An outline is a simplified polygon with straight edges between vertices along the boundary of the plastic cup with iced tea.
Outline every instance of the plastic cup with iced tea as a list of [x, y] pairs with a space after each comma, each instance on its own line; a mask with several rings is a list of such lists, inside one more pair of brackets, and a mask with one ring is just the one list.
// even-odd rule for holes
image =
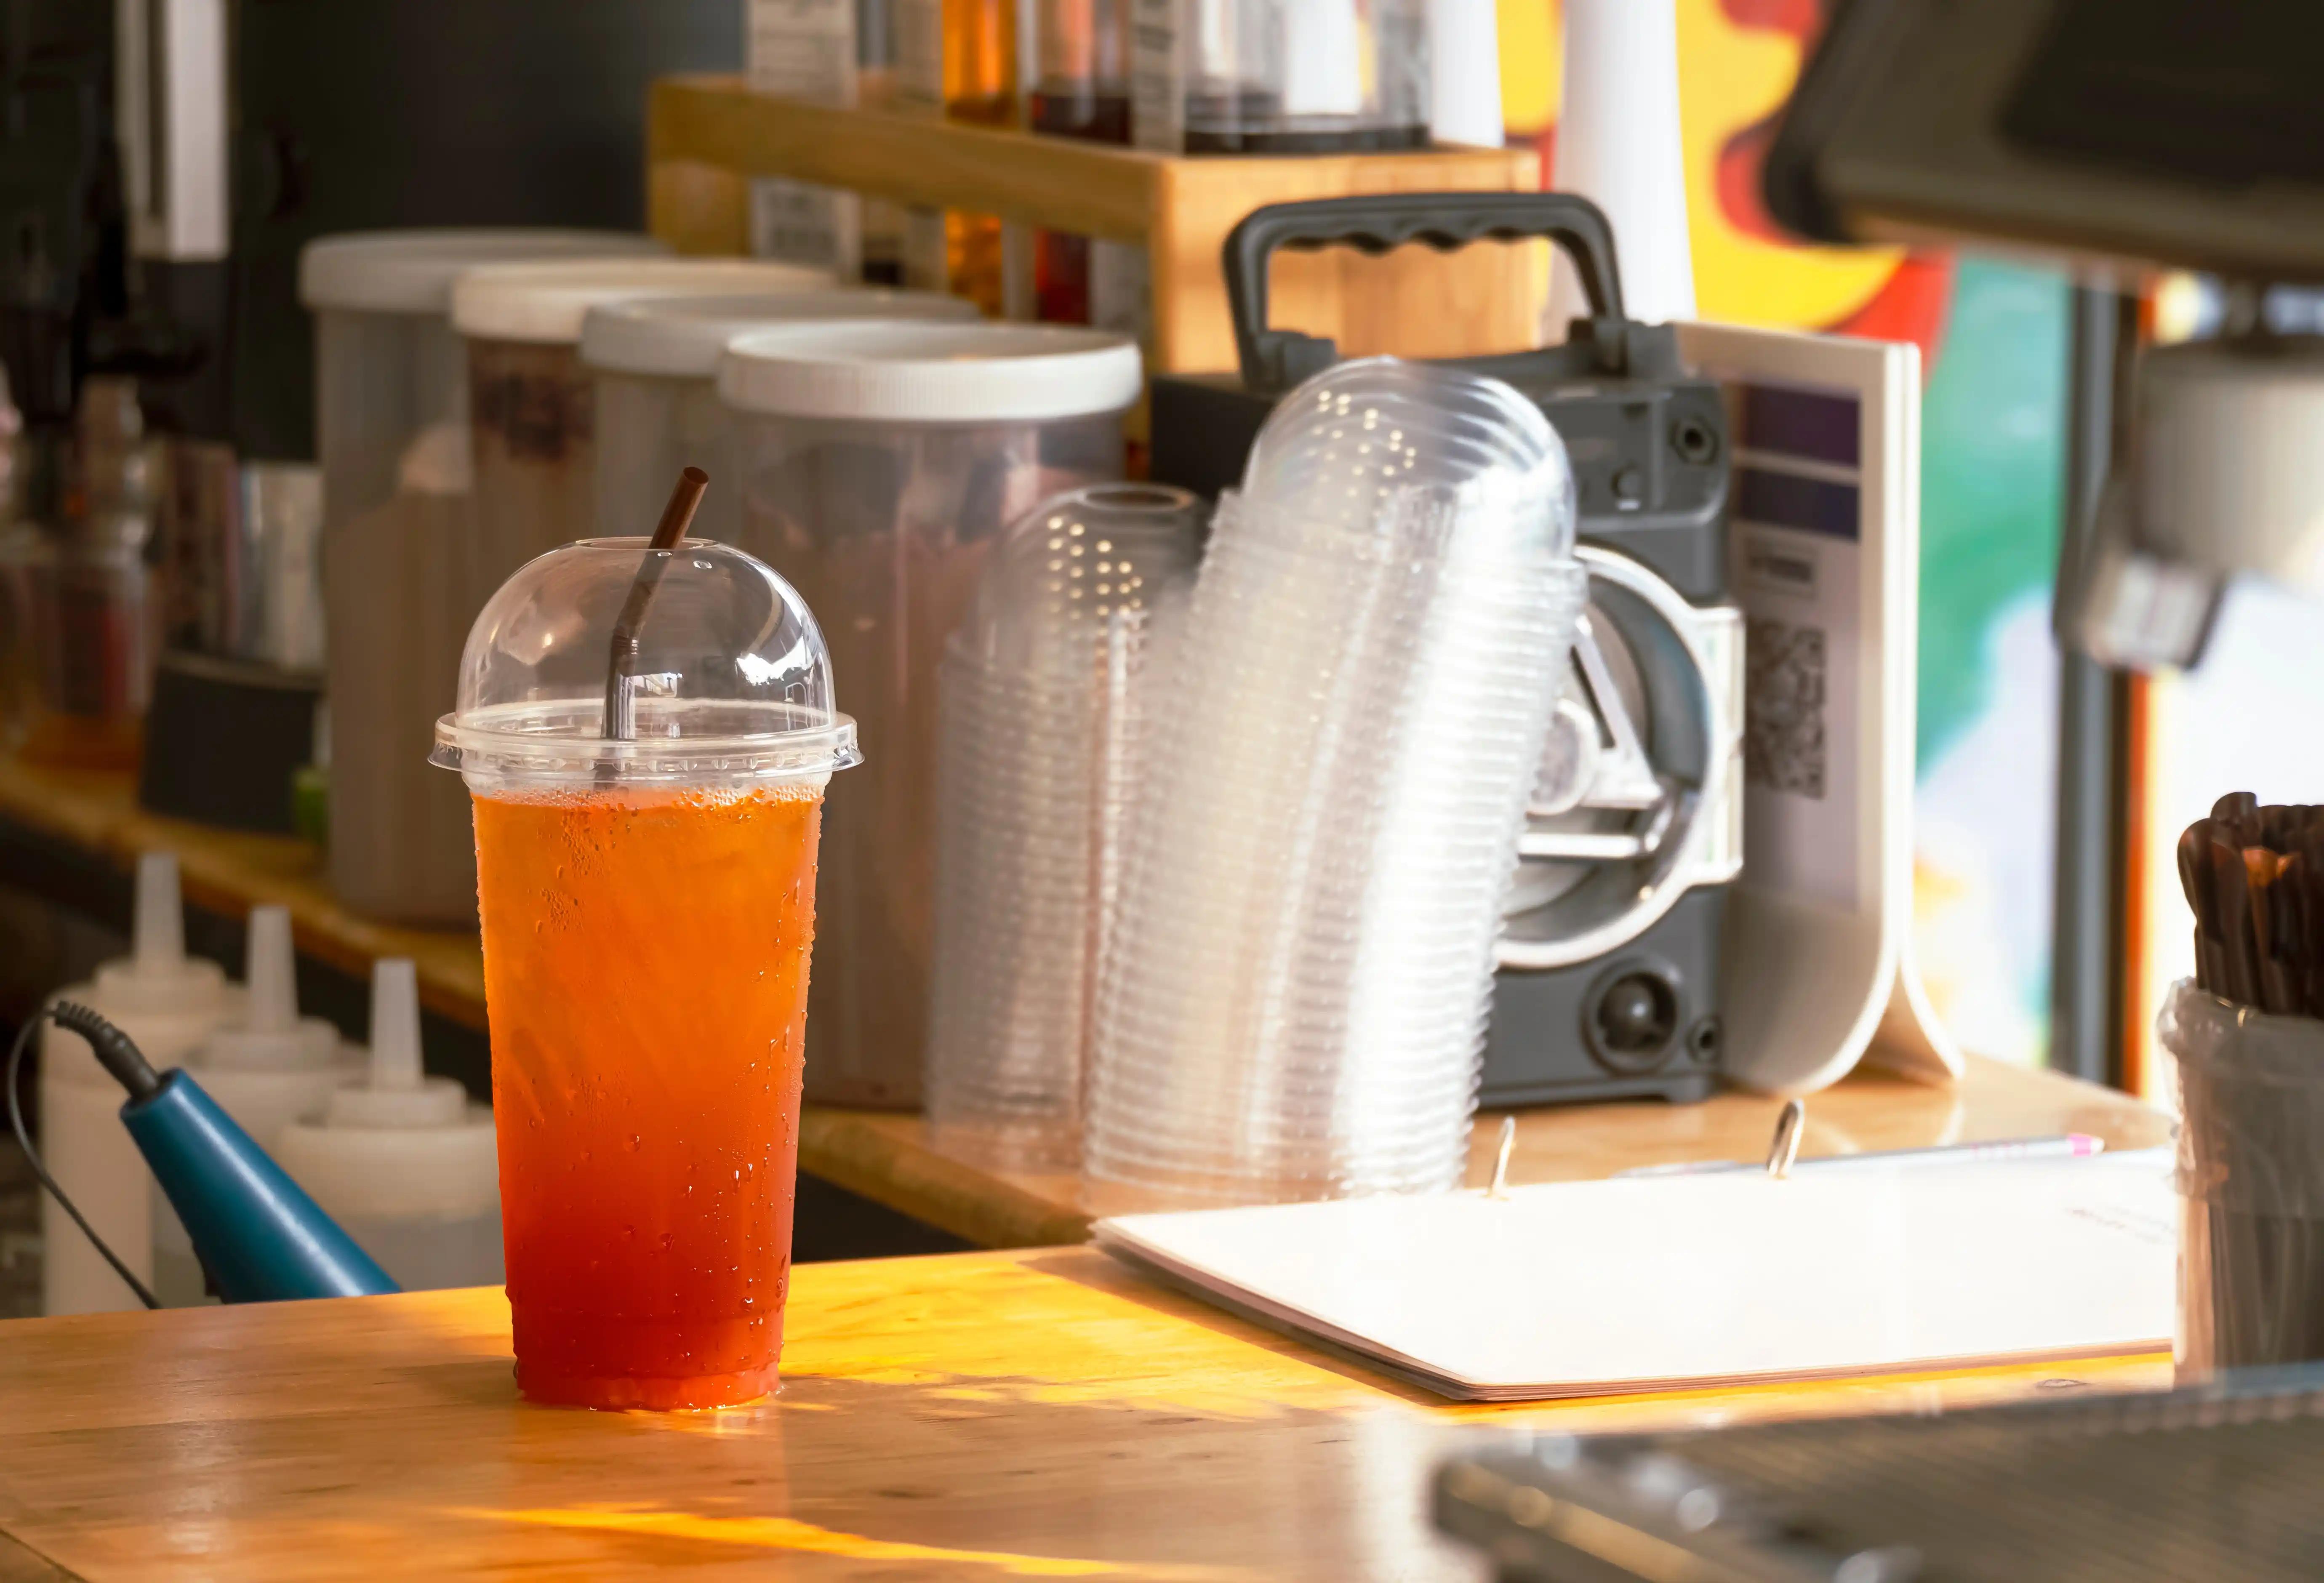
[[[857, 762], [853, 722], [835, 709], [827, 650], [814, 618], [794, 590], [759, 560], [728, 547], [687, 538], [659, 551], [642, 538], [604, 538], [565, 545], [518, 570], [479, 616], [462, 660], [457, 711], [439, 722], [434, 762], [460, 770], [474, 803], [507, 1273], [519, 1388], [531, 1401], [607, 1408], [701, 1408], [747, 1402], [775, 1387], [788, 1283], [817, 841], [824, 789], [832, 773]], [[624, 652], [615, 628], [636, 616]]]

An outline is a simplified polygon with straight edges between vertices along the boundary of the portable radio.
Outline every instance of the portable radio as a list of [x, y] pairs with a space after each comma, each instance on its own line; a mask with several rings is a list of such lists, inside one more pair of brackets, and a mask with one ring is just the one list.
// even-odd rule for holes
[[1447, 251], [1475, 240], [1551, 239], [1571, 257], [1591, 308], [1559, 347], [1450, 361], [1510, 383], [1539, 405], [1566, 445], [1579, 495], [1579, 550], [1592, 585], [1529, 809], [1501, 941], [1481, 1095], [1487, 1106], [1645, 1096], [1694, 1101], [1715, 1085], [1721, 1046], [1720, 975], [1728, 886], [1741, 869], [1744, 624], [1728, 593], [1729, 418], [1720, 385], [1682, 366], [1674, 329], [1625, 319], [1610, 227], [1593, 204], [1568, 194], [1436, 193], [1338, 198], [1260, 207], [1229, 235], [1223, 259], [1240, 364], [1239, 375], [1156, 375], [1152, 388], [1152, 477], [1211, 495], [1237, 483], [1261, 424], [1284, 392], [1339, 359], [1333, 341], [1267, 327], [1267, 271], [1273, 252], [1345, 244], [1376, 254], [1413, 241]]

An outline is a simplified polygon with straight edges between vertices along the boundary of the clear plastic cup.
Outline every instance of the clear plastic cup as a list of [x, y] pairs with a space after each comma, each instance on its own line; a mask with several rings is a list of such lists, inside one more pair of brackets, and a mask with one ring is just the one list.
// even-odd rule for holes
[[2177, 1181], [2181, 1210], [2177, 1363], [2181, 1383], [2199, 1382], [2226, 1371], [2324, 1360], [2324, 1021], [2303, 1016], [2273, 1015], [2225, 1000], [2189, 979], [2174, 984], [2158, 1018], [2158, 1038], [2173, 1058], [2170, 1074], [2180, 1109]]
[[1268, 1201], [1454, 1186], [1464, 1163], [1502, 899], [1515, 867], [1515, 839], [1587, 583], [1572, 556], [1574, 498], [1563, 449], [1536, 409], [1506, 387], [1450, 370], [1376, 362], [1333, 370], [1288, 397], [1253, 455], [1245, 492], [1222, 498], [1174, 666], [1157, 697], [1144, 793], [1132, 815], [1117, 918], [1100, 990], [1084, 1152], [1085, 1196], [1093, 1209]]
[[[754, 1399], [775, 1385], [788, 1281], [818, 833], [824, 789], [833, 771], [858, 762], [853, 722], [835, 710], [830, 659], [816, 621], [793, 589], [748, 554], [697, 539], [661, 552], [635, 538], [581, 540], [532, 560], [508, 581], [480, 614], [462, 659], [458, 711], [439, 722], [434, 762], [460, 770], [474, 801], [506, 1262], [520, 1389], [531, 1400], [607, 1408], [705, 1408]], [[607, 741], [608, 665], [617, 620], [650, 564], [658, 571], [621, 693], [635, 720], [632, 737]]]
[[1140, 483], [1092, 486], [1044, 502], [1012, 525], [989, 557], [967, 619], [949, 646], [942, 675], [935, 953], [930, 998], [926, 1099], [931, 1127], [947, 1147], [1020, 1169], [1070, 1169], [1078, 1163], [1083, 1089], [1096, 973], [1105, 948], [1155, 667], [1167, 662], [1197, 561], [1206, 508], [1186, 492]]

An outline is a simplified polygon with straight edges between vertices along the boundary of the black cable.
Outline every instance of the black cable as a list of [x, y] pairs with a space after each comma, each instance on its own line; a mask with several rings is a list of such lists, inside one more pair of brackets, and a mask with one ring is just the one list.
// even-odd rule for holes
[[92, 1227], [45, 1168], [29, 1137], [19, 1096], [20, 1069], [32, 1035], [45, 1020], [58, 1020], [54, 1008], [43, 1008], [26, 1022], [15, 1038], [8, 1058], [5, 1078], [7, 1109], [14, 1135], [40, 1183], [55, 1198], [78, 1228], [148, 1310], [161, 1307], [153, 1293], [132, 1273]]

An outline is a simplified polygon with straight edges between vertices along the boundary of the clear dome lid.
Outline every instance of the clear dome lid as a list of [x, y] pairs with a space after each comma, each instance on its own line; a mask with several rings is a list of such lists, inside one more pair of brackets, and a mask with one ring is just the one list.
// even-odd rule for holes
[[[1451, 366], [1382, 356], [1341, 363], [1306, 381], [1277, 404], [1253, 444], [1240, 492], [1248, 508], [1292, 511], [1306, 520], [1369, 532], [1398, 513], [1435, 502], [1461, 509], [1489, 507], [1525, 540], [1525, 548], [1560, 558], [1572, 554], [1576, 532], [1575, 487], [1565, 446], [1537, 405], [1505, 382]], [[1496, 541], [1496, 536], [1474, 529], [1463, 536], [1465, 550]]]
[[1092, 657], [1124, 620], [1143, 623], [1193, 577], [1210, 511], [1201, 499], [1182, 489], [1148, 483], [1107, 483], [1082, 487], [1046, 500], [1012, 522], [988, 558], [956, 645], [962, 656], [993, 669], [1028, 674], [1061, 667], [1086, 670]]
[[[633, 783], [715, 787], [771, 782], [819, 783], [833, 771], [860, 762], [853, 720], [836, 711], [829, 652], [814, 615], [793, 587], [761, 560], [726, 545], [687, 538], [672, 550], [653, 550], [644, 537], [571, 542], [527, 563], [497, 591], [474, 624], [461, 659], [456, 713], [440, 718], [431, 763], [462, 771], [472, 790], [530, 785]], [[616, 648], [617, 628], [626, 623], [633, 641]]]

